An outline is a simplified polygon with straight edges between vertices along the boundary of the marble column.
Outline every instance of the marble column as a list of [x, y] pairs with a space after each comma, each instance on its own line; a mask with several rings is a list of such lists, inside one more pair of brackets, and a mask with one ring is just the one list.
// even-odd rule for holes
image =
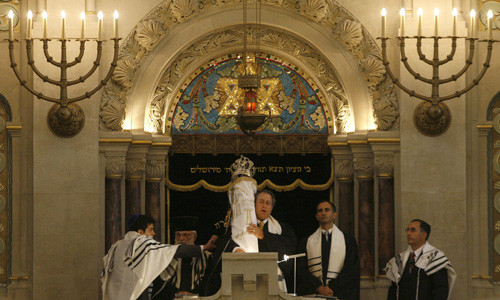
[[378, 275], [385, 275], [384, 269], [388, 261], [394, 256], [395, 250], [395, 245], [394, 198], [394, 188], [393, 155], [391, 154], [379, 155], [375, 154], [375, 164], [377, 172], [378, 190], [378, 233], [377, 237], [378, 245]]
[[374, 191], [373, 168], [373, 160], [369, 154], [363, 154], [359, 157], [356, 153], [353, 160], [354, 164], [354, 170], [357, 182], [358, 196], [358, 239], [360, 258], [360, 275], [364, 278], [373, 278], [375, 274], [375, 264], [374, 219]]
[[160, 159], [148, 158], [146, 165], [146, 187], [145, 208], [146, 214], [152, 216], [156, 221], [154, 229], [156, 234], [155, 239], [161, 242], [162, 238], [162, 228], [163, 223], [161, 219], [162, 212], [161, 199], [161, 192], [162, 182], [165, 172], [165, 158]]
[[355, 236], [355, 222], [354, 199], [353, 165], [352, 158], [348, 159], [335, 159], [335, 170], [337, 194], [338, 212], [338, 224], [340, 229], [346, 234], [353, 236]]
[[126, 164], [125, 197], [125, 220], [128, 221], [131, 216], [135, 214], [141, 214], [141, 198], [142, 188], [141, 188], [143, 176], [144, 175], [146, 159], [144, 158], [135, 158], [127, 158]]
[[112, 244], [121, 239], [122, 234], [121, 221], [121, 188], [122, 178], [125, 172], [125, 153], [121, 154], [105, 155], [105, 175], [106, 173], [105, 182], [105, 251], [107, 252]]

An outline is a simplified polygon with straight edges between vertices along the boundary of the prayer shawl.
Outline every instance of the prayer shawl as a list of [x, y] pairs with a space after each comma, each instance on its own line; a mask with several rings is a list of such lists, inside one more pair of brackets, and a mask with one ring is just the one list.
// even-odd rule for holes
[[281, 235], [282, 231], [281, 225], [279, 223], [274, 217], [270, 216], [268, 219], [268, 231], [273, 234], [276, 234]]
[[232, 237], [233, 241], [239, 245], [245, 252], [259, 252], [257, 237], [248, 233], [246, 228], [250, 224], [257, 224], [257, 220], [255, 210], [254, 195], [257, 189], [257, 185], [255, 180], [249, 177], [239, 177], [234, 182], [228, 192], [232, 213], [231, 227]]
[[[212, 253], [206, 251], [202, 251], [201, 257], [196, 257], [192, 258], [191, 269], [192, 270], [191, 275], [191, 290], [193, 290], [199, 286], [200, 282], [204, 275], [207, 266], [207, 262]], [[182, 266], [182, 259], [175, 259], [177, 262], [177, 267], [175, 272], [171, 278], [171, 284], [175, 286], [179, 290], [182, 278], [181, 274]]]
[[333, 224], [330, 253], [329, 261], [328, 265], [327, 282], [323, 282], [321, 246], [322, 240], [322, 230], [320, 228], [308, 238], [306, 247], [307, 251], [308, 267], [311, 273], [322, 281], [323, 285], [328, 285], [329, 281], [336, 278], [342, 269], [343, 267], [346, 254], [346, 248], [344, 234]]
[[[439, 271], [444, 268], [447, 269], [449, 289], [448, 295], [448, 299], [450, 299], [450, 295], [456, 278], [456, 273], [448, 259], [442, 251], [436, 248], [427, 242], [426, 242], [421, 254], [417, 259], [415, 266], [425, 271], [425, 273], [429, 276]], [[407, 250], [393, 257], [387, 264], [385, 269], [387, 278], [389, 279], [397, 285], [400, 281], [411, 251], [411, 246], [409, 246]], [[419, 286], [417, 280], [417, 300], [418, 298], [418, 292]], [[397, 295], [400, 293], [397, 290]]]
[[104, 268], [101, 276], [103, 295], [103, 300], [136, 300], [155, 278], [163, 272], [171, 272], [173, 271], [169, 266], [178, 247], [160, 243], [137, 232], [133, 231], [129, 231], [124, 238], [112, 245], [107, 255], [103, 258], [104, 262]]

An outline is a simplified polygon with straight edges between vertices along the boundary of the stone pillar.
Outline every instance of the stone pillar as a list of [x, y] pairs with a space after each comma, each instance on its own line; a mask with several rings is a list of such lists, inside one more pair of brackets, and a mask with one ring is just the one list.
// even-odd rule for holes
[[374, 219], [375, 214], [374, 199], [373, 164], [373, 155], [366, 141], [358, 140], [354, 134], [351, 143], [351, 149], [353, 153], [354, 172], [357, 184], [358, 208], [358, 239], [360, 258], [360, 275], [364, 278], [373, 278], [375, 274], [375, 266]]
[[162, 232], [163, 224], [161, 216], [162, 216], [161, 194], [162, 181], [164, 177], [165, 173], [165, 157], [160, 158], [157, 156], [152, 155], [150, 156], [148, 155], [146, 166], [146, 186], [145, 209], [146, 214], [152, 216], [156, 221], [154, 230], [156, 234], [155, 239], [161, 242], [162, 238]]
[[394, 213], [394, 188], [393, 155], [390, 154], [380, 155], [375, 154], [375, 165], [377, 173], [378, 187], [378, 232], [377, 236], [378, 246], [378, 275], [385, 275], [384, 269], [388, 261], [393, 257], [395, 252]]
[[125, 197], [125, 220], [128, 221], [131, 216], [135, 214], [141, 214], [141, 194], [142, 190], [141, 186], [145, 169], [145, 165], [146, 161], [145, 158], [135, 157], [127, 158], [126, 164]]
[[105, 171], [106, 175], [105, 180], [105, 251], [107, 252], [112, 244], [121, 239], [122, 234], [121, 205], [121, 188], [122, 178], [125, 172], [125, 153], [112, 153], [105, 153]]
[[355, 215], [354, 190], [353, 167], [352, 155], [347, 147], [337, 147], [332, 150], [332, 154], [334, 157], [336, 186], [335, 184], [336, 198], [336, 202], [338, 206], [338, 226], [343, 232], [352, 236], [355, 236]]

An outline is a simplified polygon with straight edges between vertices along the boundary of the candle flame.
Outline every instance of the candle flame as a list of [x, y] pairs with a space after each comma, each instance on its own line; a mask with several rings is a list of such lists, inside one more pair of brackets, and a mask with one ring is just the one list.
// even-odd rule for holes
[[119, 15], [117, 11], [115, 10], [113, 14], [114, 19], [117, 19]]
[[11, 10], [9, 10], [8, 17], [8, 18], [13, 19], [14, 15], [13, 11]]
[[86, 15], [84, 11], [83, 10], [80, 14], [80, 18], [83, 20], [87, 19], [86, 18]]
[[439, 10], [440, 9], [436, 8], [434, 10], [434, 16], [439, 16]]
[[423, 15], [423, 11], [422, 8], [418, 8], [417, 13], [420, 17], [421, 16]]
[[470, 12], [470, 17], [475, 18], [476, 17], [476, 13], [474, 9], [473, 8]]
[[405, 9], [403, 8], [400, 9], [400, 14], [401, 16], [405, 16]]
[[455, 8], [453, 8], [452, 13], [453, 16], [457, 16], [458, 14], [458, 10]]
[[385, 8], [382, 8], [381, 13], [382, 16], [386, 16], [387, 14], [387, 12]]
[[488, 10], [487, 16], [489, 20], [490, 19], [493, 17], [493, 13], [492, 10]]
[[61, 12], [61, 18], [65, 19], [66, 18], [66, 14], [64, 10], [62, 11]]
[[104, 12], [100, 11], [98, 13], [98, 19], [102, 20], [103, 18], [103, 13]]
[[33, 15], [32, 11], [30, 9], [27, 14], [28, 19], [32, 19]]

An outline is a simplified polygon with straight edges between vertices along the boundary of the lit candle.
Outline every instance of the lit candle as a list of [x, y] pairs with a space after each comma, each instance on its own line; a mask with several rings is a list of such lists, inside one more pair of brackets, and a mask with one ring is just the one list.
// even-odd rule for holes
[[13, 35], [13, 22], [14, 14], [12, 10], [10, 10], [8, 14], [9, 24], [9, 40], [12, 41], [14, 40]]
[[27, 39], [31, 39], [31, 35], [32, 23], [33, 14], [31, 10], [29, 10], [27, 14], [27, 28], [26, 37]]
[[102, 11], [99, 11], [98, 14], [98, 33], [97, 40], [100, 41], [101, 41], [102, 27], [103, 14]]
[[453, 17], [453, 21], [452, 36], [456, 36], [457, 19], [457, 16], [458, 12], [456, 8], [453, 8], [452, 13]]
[[386, 35], [386, 15], [387, 13], [385, 8], [384, 7], [381, 11], [382, 21], [382, 37], [385, 37]]
[[42, 12], [43, 24], [43, 39], [47, 39], [47, 12], [45, 10]]
[[61, 39], [65, 39], [65, 35], [66, 21], [66, 14], [64, 10], [62, 11], [61, 12]]
[[405, 35], [405, 10], [406, 9], [402, 8], [400, 10], [400, 35], [403, 36]]
[[81, 21], [81, 39], [84, 40], [85, 38], [85, 23], [86, 15], [84, 11], [82, 11], [80, 15]]
[[469, 38], [474, 38], [475, 32], [475, 21], [476, 13], [474, 9], [473, 8], [470, 12], [469, 34]]
[[488, 35], [488, 40], [492, 40], [492, 31], [491, 29], [492, 25], [492, 21], [491, 23], [493, 15], [492, 10], [489, 10], [487, 14], [488, 20], [487, 18]]
[[434, 20], [435, 26], [434, 35], [437, 36], [438, 36], [438, 22], [439, 10], [440, 9], [436, 8], [434, 10]]
[[117, 39], [118, 37], [118, 12], [115, 10], [113, 15], [114, 19], [114, 38]]
[[422, 36], [422, 18], [423, 12], [422, 8], [418, 8], [417, 15], [418, 13], [418, 23], [417, 36]]

